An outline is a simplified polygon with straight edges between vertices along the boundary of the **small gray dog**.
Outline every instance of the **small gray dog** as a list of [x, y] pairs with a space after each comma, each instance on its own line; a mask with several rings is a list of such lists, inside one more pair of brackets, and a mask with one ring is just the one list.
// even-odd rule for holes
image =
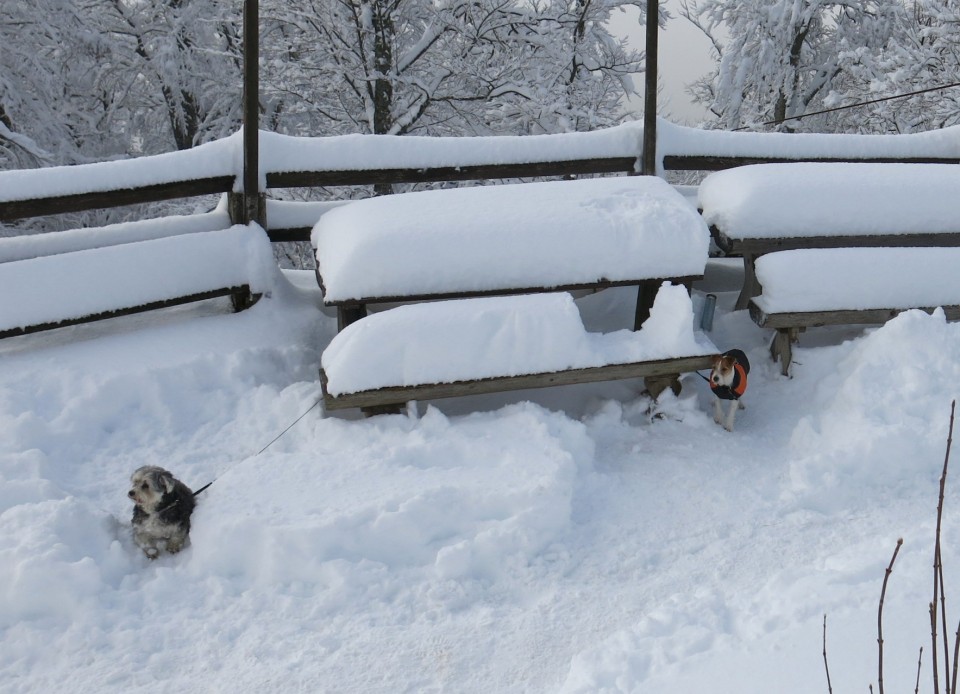
[[194, 495], [190, 488], [175, 478], [169, 471], [157, 466], [142, 466], [131, 475], [132, 486], [127, 496], [135, 502], [132, 520], [134, 541], [150, 559], [154, 559], [164, 550], [172, 554], [180, 551], [186, 545], [190, 529], [190, 518], [195, 505]]

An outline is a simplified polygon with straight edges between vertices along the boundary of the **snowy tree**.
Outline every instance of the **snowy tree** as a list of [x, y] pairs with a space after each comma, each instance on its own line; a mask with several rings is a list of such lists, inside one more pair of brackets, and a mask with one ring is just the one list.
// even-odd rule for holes
[[942, 128], [960, 123], [960, 4], [941, 0], [917, 0], [910, 8], [902, 7], [892, 18], [893, 31], [882, 52], [859, 47], [847, 47], [839, 57], [847, 66], [847, 79], [837, 82], [826, 104], [832, 106], [870, 101], [874, 103], [837, 113], [837, 120], [847, 132], [883, 132], [906, 133]]
[[548, 132], [589, 129], [618, 122], [623, 116], [619, 100], [634, 90], [629, 76], [641, 70], [641, 55], [613, 38], [606, 27], [612, 12], [628, 5], [644, 6], [643, 0], [548, 0], [534, 3], [512, 0], [309, 0], [294, 7], [282, 2], [266, 4], [263, 39], [265, 66], [263, 81], [268, 124], [281, 131], [334, 133], [357, 132], [380, 134], [470, 134]]
[[747, 3], [737, 0], [705, 0], [700, 6], [691, 0], [684, 5], [683, 15], [703, 30], [712, 41], [718, 61], [718, 68], [693, 87], [696, 100], [707, 105], [718, 118], [718, 126], [731, 129], [768, 123], [781, 130], [829, 131], [834, 118], [793, 120], [798, 116], [818, 110], [825, 104], [824, 100], [850, 71], [856, 51], [861, 56], [880, 54], [895, 28], [901, 7], [898, 0], [757, 0]]
[[187, 148], [203, 140], [222, 136], [236, 129], [240, 111], [239, 64], [240, 43], [235, 25], [239, 4], [217, 3], [210, 0], [167, 0], [157, 3], [132, 0], [39, 0], [5, 4], [0, 26], [0, 166], [11, 167], [73, 163], [130, 154], [150, 153]]

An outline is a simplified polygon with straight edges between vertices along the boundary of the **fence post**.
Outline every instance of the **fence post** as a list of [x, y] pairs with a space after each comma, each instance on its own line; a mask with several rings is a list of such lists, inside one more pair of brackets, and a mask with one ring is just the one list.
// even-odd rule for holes
[[[641, 175], [656, 175], [657, 62], [659, 21], [658, 0], [647, 0], [646, 18], [645, 81], [644, 109], [643, 148], [641, 163]], [[639, 330], [642, 324], [649, 316], [658, 288], [646, 282], [639, 284], [635, 316], [634, 330]]]
[[243, 156], [242, 193], [230, 193], [228, 206], [231, 219], [234, 223], [246, 224], [256, 222], [266, 229], [266, 195], [259, 190], [259, 73], [259, 30], [258, 21], [259, 15], [258, 0], [244, 0], [243, 15], [244, 54], [243, 61]]
[[656, 131], [658, 68], [657, 64], [659, 19], [658, 0], [647, 0], [646, 13], [645, 81], [644, 110], [643, 149], [641, 165], [641, 174], [646, 175], [656, 175]]

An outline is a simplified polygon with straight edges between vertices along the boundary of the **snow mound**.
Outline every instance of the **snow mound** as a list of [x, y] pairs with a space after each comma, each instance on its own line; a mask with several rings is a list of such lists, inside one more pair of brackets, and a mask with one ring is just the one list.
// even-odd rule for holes
[[[252, 459], [236, 467], [216, 483], [208, 499], [197, 508], [189, 572], [198, 582], [213, 574], [242, 586], [259, 585], [273, 589], [316, 592], [326, 612], [343, 609], [337, 598], [365, 583], [377, 592], [387, 584], [402, 585], [401, 573], [415, 571], [426, 581], [502, 581], [509, 585], [551, 544], [567, 531], [577, 475], [590, 467], [594, 448], [583, 426], [526, 403], [496, 415], [479, 415], [453, 422], [432, 407], [418, 422], [402, 417], [382, 418], [359, 436], [355, 424], [333, 418], [316, 423], [315, 439], [325, 444], [314, 456], [283, 459], [283, 475], [275, 475], [275, 466]], [[357, 484], [359, 470], [365, 483]]]
[[951, 401], [960, 396], [960, 324], [947, 322], [941, 309], [930, 315], [918, 310], [905, 312], [856, 343], [849, 356], [834, 366], [834, 371], [820, 381], [813, 413], [800, 419], [792, 435], [791, 446], [797, 457], [791, 462], [787, 496], [822, 505], [844, 504], [852, 495], [896, 489], [902, 494], [919, 488], [928, 493], [934, 486], [943, 463]]

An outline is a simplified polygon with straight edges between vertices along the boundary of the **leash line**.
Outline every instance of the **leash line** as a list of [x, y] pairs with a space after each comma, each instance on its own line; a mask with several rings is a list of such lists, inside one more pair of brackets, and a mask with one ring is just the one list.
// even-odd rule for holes
[[300, 421], [310, 412], [319, 405], [322, 400], [322, 396], [317, 399], [309, 409], [304, 412], [292, 423], [271, 441], [253, 456], [251, 457], [255, 457], [261, 454], [288, 432], [288, 431]]
[[[308, 414], [312, 411], [323, 401], [322, 394], [313, 404], [279, 434], [256, 453], [242, 460], [247, 460], [259, 456], [286, 434], [291, 429]], [[219, 476], [196, 491], [193, 492], [193, 496], [195, 497], [212, 485], [219, 478]]]

